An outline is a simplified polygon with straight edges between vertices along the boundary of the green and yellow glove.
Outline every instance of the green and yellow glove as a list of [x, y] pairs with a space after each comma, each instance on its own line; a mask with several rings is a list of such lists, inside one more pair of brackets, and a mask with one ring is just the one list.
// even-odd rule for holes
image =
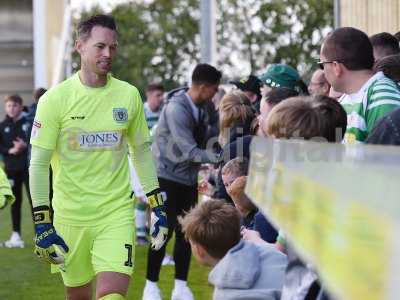
[[54, 245], [58, 246], [60, 250], [64, 253], [68, 252], [69, 248], [61, 237], [57, 233], [51, 222], [50, 215], [50, 211], [48, 206], [40, 206], [33, 209], [36, 236], [35, 237], [35, 249], [34, 251], [37, 256], [52, 264], [64, 264], [64, 257], [55, 251]]
[[166, 199], [165, 194], [160, 189], [156, 189], [146, 195], [149, 205], [152, 208], [151, 219], [150, 233], [151, 237], [151, 246], [153, 250], [159, 250], [163, 246], [167, 239], [168, 233], [168, 228], [167, 217], [165, 211], [165, 207], [164, 203]]

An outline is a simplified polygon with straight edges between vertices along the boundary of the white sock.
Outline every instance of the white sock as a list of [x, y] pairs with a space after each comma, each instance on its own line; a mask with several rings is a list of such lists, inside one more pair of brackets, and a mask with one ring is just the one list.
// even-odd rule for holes
[[12, 236], [18, 236], [16, 237], [21, 238], [20, 233], [15, 231], [12, 231]]
[[157, 282], [149, 281], [151, 280], [146, 280], [146, 287], [151, 288], [155, 288], [159, 289], [158, 288]]
[[175, 288], [179, 290], [187, 287], [187, 281], [176, 279], [175, 280]]

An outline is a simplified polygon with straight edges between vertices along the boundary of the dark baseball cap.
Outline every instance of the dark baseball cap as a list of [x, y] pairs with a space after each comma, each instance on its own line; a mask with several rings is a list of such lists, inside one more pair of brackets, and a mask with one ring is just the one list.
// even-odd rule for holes
[[238, 81], [230, 81], [228, 82], [234, 85], [239, 89], [243, 91], [249, 91], [254, 93], [258, 95], [260, 95], [261, 80], [257, 77], [253, 75], [249, 75], [248, 77], [245, 77], [241, 79]]

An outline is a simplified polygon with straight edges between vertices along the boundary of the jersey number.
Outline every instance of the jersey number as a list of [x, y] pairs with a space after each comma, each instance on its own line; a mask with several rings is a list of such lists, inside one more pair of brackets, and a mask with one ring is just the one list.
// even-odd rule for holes
[[129, 244], [125, 244], [125, 247], [128, 251], [128, 258], [126, 262], [123, 264], [126, 266], [131, 267], [133, 266], [132, 259], [132, 245]]

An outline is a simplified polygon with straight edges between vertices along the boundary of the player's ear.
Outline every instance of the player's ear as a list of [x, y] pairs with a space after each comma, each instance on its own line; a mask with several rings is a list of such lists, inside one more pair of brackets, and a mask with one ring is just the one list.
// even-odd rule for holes
[[76, 51], [80, 54], [82, 54], [83, 41], [82, 40], [78, 38], [79, 39], [76, 39], [74, 48], [75, 48]]

